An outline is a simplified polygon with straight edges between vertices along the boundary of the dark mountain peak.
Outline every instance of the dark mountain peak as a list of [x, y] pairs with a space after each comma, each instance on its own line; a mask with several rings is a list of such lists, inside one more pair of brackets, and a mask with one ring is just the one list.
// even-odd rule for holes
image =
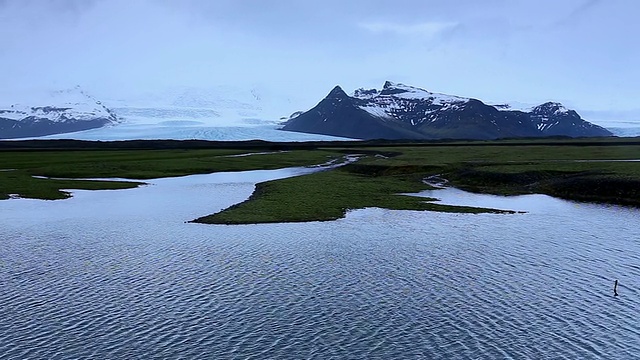
[[472, 139], [492, 139], [509, 137], [578, 136], [610, 136], [611, 132], [583, 120], [576, 112], [556, 102], [548, 102], [540, 105], [529, 111], [499, 111], [511, 109], [507, 105], [495, 107], [478, 100], [431, 92], [417, 87], [386, 81], [381, 90], [359, 88], [350, 97], [338, 85], [315, 107], [289, 121], [282, 129], [286, 130], [315, 133], [363, 139], [385, 138], [390, 139], [434, 139], [439, 138]]
[[556, 115], [567, 114], [573, 111], [568, 109], [558, 102], [547, 102], [533, 108], [531, 111], [532, 114], [537, 115]]
[[342, 99], [347, 98], [349, 97], [339, 85], [336, 85], [327, 96], [326, 98], [331, 99]]
[[378, 90], [376, 89], [369, 89], [359, 88], [354, 91], [354, 97], [359, 98], [369, 98], [378, 95]]
[[[411, 90], [419, 90], [416, 88], [410, 87], [399, 83], [395, 83], [390, 81], [386, 81], [383, 86], [382, 90], [380, 91], [380, 95], [392, 95], [404, 93], [408, 92]], [[424, 91], [425, 90], [419, 89], [420, 90]]]
[[540, 105], [538, 106], [540, 107], [561, 107], [563, 106], [562, 103], [558, 102], [555, 102], [549, 101], [544, 103]]

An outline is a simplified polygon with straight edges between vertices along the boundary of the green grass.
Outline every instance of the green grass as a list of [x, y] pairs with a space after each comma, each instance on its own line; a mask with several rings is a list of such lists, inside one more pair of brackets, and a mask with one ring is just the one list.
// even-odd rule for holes
[[[226, 224], [323, 220], [342, 218], [347, 210], [371, 207], [403, 210], [424, 210], [454, 212], [495, 212], [497, 210], [438, 205], [424, 199], [397, 194], [417, 192], [429, 188], [420, 181], [429, 175], [440, 175], [451, 181], [452, 185], [472, 191], [505, 195], [542, 193], [567, 199], [633, 205], [640, 205], [640, 162], [575, 162], [575, 160], [632, 159], [640, 157], [640, 146], [602, 146], [530, 145], [494, 146], [490, 144], [484, 146], [417, 146], [386, 148], [344, 149], [352, 153], [365, 152], [369, 154], [366, 158], [338, 170], [258, 184], [256, 191], [249, 200], [216, 214], [200, 218], [195, 222]], [[384, 153], [392, 157], [372, 156], [376, 153]]]
[[17, 169], [13, 171], [0, 171], [0, 199], [8, 199], [10, 194], [16, 194], [21, 197], [52, 200], [65, 198], [69, 195], [59, 189], [119, 189], [139, 186], [141, 182], [88, 181], [44, 179], [36, 179], [31, 176], [40, 176], [69, 179], [82, 178], [106, 178], [147, 179], [226, 171], [238, 171], [264, 169], [274, 169], [324, 163], [331, 159], [338, 158], [340, 154], [328, 151], [297, 151], [236, 157], [230, 155], [245, 154], [253, 151], [231, 149], [215, 149], [211, 150], [111, 150], [69, 151], [0, 151], [0, 169]]
[[35, 178], [29, 174], [20, 170], [14, 171], [4, 171], [0, 172], [0, 200], [9, 199], [11, 195], [17, 195], [23, 198], [54, 200], [64, 199], [70, 196], [68, 192], [61, 190], [64, 189], [101, 190], [123, 189], [133, 188], [143, 184], [138, 182], [104, 181], [72, 180], [47, 179]]
[[0, 152], [0, 163], [3, 169], [22, 169], [33, 175], [70, 178], [105, 177], [116, 177], [132, 179], [147, 179], [226, 171], [236, 171], [279, 168], [323, 163], [339, 155], [328, 151], [296, 151], [237, 157], [228, 157], [232, 155], [248, 153], [252, 151], [228, 149], [216, 149], [214, 150], [115, 150], [69, 151], [14, 151]]
[[232, 224], [287, 222], [326, 221], [342, 218], [348, 210], [372, 207], [400, 210], [427, 210], [449, 212], [486, 213], [499, 213], [503, 211], [491, 209], [440, 205], [430, 202], [436, 199], [402, 195], [404, 193], [413, 193], [432, 188], [420, 181], [421, 177], [414, 173], [402, 173], [404, 169], [387, 169], [396, 174], [374, 175], [355, 172], [353, 166], [347, 166], [339, 169], [268, 182], [260, 183], [251, 198], [222, 212], [197, 219], [198, 223]]
[[115, 177], [133, 179], [146, 179], [204, 173], [266, 169], [321, 164], [344, 155], [360, 153], [367, 155], [356, 163], [334, 170], [258, 184], [256, 191], [249, 200], [218, 213], [200, 218], [197, 222], [230, 224], [271, 222], [329, 220], [342, 218], [347, 210], [374, 207], [396, 209], [459, 212], [495, 212], [497, 210], [439, 205], [426, 199], [401, 194], [418, 192], [429, 187], [421, 182], [426, 176], [437, 175], [448, 179], [453, 186], [473, 191], [506, 195], [534, 193], [541, 193], [568, 199], [640, 206], [640, 162], [576, 162], [576, 160], [606, 160], [639, 159], [640, 143], [637, 139], [616, 139], [576, 140], [554, 139], [542, 141], [516, 140], [489, 142], [471, 142], [408, 144], [390, 143], [380, 147], [370, 141], [362, 147], [337, 143], [300, 146], [292, 151], [241, 157], [229, 157], [238, 154], [269, 150], [221, 148], [210, 149], [120, 150], [0, 150], [0, 169], [17, 169], [13, 171], [0, 171], [0, 200], [12, 194], [39, 199], [61, 199], [68, 196], [62, 189], [116, 189], [138, 186], [136, 182], [119, 182], [35, 179], [33, 175], [63, 178]]
[[571, 200], [640, 206], [640, 162], [583, 162], [561, 161], [542, 161], [540, 162], [523, 164], [519, 163], [496, 165], [478, 165], [453, 169], [444, 176], [455, 186], [470, 191], [506, 195], [540, 193]]

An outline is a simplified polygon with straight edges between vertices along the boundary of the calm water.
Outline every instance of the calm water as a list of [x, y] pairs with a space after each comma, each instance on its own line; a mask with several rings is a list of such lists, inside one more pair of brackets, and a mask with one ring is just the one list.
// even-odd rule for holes
[[[640, 350], [640, 211], [623, 208], [577, 204], [542, 196], [508, 198], [472, 195], [451, 188], [434, 193], [446, 202], [530, 211], [514, 215], [474, 215], [368, 209], [351, 212], [346, 218], [335, 222], [230, 226], [190, 224], [184, 222], [219, 210], [249, 197], [255, 182], [298, 174], [304, 169], [204, 175], [152, 181], [152, 186], [120, 191], [76, 191], [72, 199], [60, 201], [13, 200], [0, 201], [0, 359], [66, 359], [70, 358], [123, 359], [175, 358], [312, 359], [553, 358], [639, 358]], [[618, 298], [612, 296], [614, 278], [620, 281]]]

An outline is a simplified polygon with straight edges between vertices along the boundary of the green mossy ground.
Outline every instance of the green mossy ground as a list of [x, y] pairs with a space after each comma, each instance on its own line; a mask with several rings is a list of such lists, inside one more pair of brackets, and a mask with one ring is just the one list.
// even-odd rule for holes
[[401, 173], [404, 169], [392, 169], [396, 173], [385, 175], [373, 175], [354, 172], [354, 165], [348, 165], [343, 168], [258, 184], [251, 198], [222, 212], [195, 220], [200, 223], [231, 224], [321, 221], [334, 220], [344, 217], [347, 210], [374, 207], [402, 210], [427, 210], [447, 212], [466, 212], [470, 213], [501, 212], [497, 210], [455, 206], [438, 205], [429, 201], [437, 200], [401, 194], [413, 193], [432, 188], [421, 181], [420, 173]]
[[[344, 149], [345, 152], [364, 153], [368, 156], [353, 164], [332, 171], [273, 181], [259, 184], [251, 198], [219, 213], [197, 219], [196, 223], [235, 224], [292, 221], [332, 220], [343, 217], [347, 210], [371, 207], [406, 210], [424, 210], [454, 212], [501, 212], [497, 210], [439, 205], [418, 197], [399, 195], [429, 189], [422, 181], [426, 177], [437, 175], [448, 180], [451, 185], [471, 191], [504, 195], [541, 193], [572, 200], [631, 205], [640, 205], [640, 162], [600, 161], [591, 162], [582, 160], [612, 160], [635, 159], [640, 158], [640, 146], [606, 146], [530, 145], [496, 146], [489, 144], [485, 146], [414, 146], [387, 148]], [[376, 152], [391, 156], [375, 156]]]
[[[87, 181], [33, 178], [33, 175], [61, 178], [112, 178], [145, 179], [205, 173], [279, 168], [320, 164], [347, 154], [364, 154], [358, 162], [333, 170], [258, 184], [255, 192], [249, 200], [218, 213], [200, 218], [197, 222], [230, 224], [325, 220], [342, 218], [347, 210], [369, 207], [460, 212], [493, 212], [497, 210], [438, 205], [427, 199], [400, 194], [413, 193], [430, 188], [422, 180], [428, 176], [437, 175], [448, 180], [451, 185], [471, 191], [507, 195], [541, 193], [573, 200], [640, 206], [640, 162], [608, 161], [640, 159], [640, 139], [547, 139], [543, 140], [515, 140], [488, 142], [465, 142], [408, 144], [380, 142], [354, 143], [320, 143], [296, 145], [270, 144], [263, 149], [256, 147], [249, 149], [229, 143], [212, 149], [179, 149], [180, 144], [169, 143], [170, 149], [53, 150], [15, 149], [0, 151], [0, 169], [16, 169], [11, 171], [0, 171], [0, 198], [8, 198], [10, 194], [39, 199], [61, 199], [69, 196], [58, 189], [118, 189], [138, 186], [139, 182]], [[229, 156], [251, 152], [269, 151], [284, 148], [291, 151], [238, 157]]]
[[[192, 150], [101, 150], [79, 151], [75, 150], [55, 151], [0, 151], [0, 199], [8, 199], [11, 193], [24, 198], [54, 200], [67, 198], [69, 194], [58, 189], [84, 189], [91, 190], [132, 188], [138, 186], [144, 182], [70, 180], [89, 178], [119, 178], [139, 180], [226, 171], [238, 171], [262, 169], [273, 169], [323, 163], [340, 155], [322, 151], [297, 151], [236, 157], [232, 155], [245, 154], [249, 151], [236, 149]], [[33, 178], [33, 176], [49, 177], [54, 179]]]

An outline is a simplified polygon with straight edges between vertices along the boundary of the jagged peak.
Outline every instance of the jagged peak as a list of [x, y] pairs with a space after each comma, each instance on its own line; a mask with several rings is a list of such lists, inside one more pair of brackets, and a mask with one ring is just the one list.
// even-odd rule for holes
[[383, 86], [383, 90], [393, 90], [414, 91], [420, 91], [431, 94], [432, 93], [424, 89], [400, 83], [389, 81], [385, 81], [384, 85]]
[[383, 86], [382, 90], [374, 94], [371, 90], [366, 90], [365, 92], [359, 91], [354, 92], [354, 96], [363, 99], [374, 97], [378, 95], [381, 96], [390, 96], [407, 100], [425, 100], [430, 99], [437, 103], [443, 104], [446, 103], [456, 103], [469, 101], [470, 99], [461, 97], [437, 93], [433, 93], [424, 89], [400, 83], [396, 83], [391, 81], [386, 81]]
[[352, 96], [358, 98], [362, 99], [374, 97], [379, 93], [377, 89], [371, 89], [359, 88], [354, 91]]
[[383, 85], [383, 89], [392, 88], [398, 86], [396, 85], [401, 85], [403, 84], [398, 84], [387, 80]]
[[555, 102], [549, 101], [537, 106], [540, 107], [546, 108], [557, 107], [564, 107], [562, 103], [559, 102]]
[[531, 112], [535, 114], [551, 114], [549, 113], [556, 114], [568, 113], [571, 111], [562, 104], [558, 102], [553, 102], [549, 101], [551, 102], [546, 102], [533, 108]]
[[338, 85], [336, 85], [330, 92], [327, 96], [327, 98], [343, 98], [348, 97], [348, 96], [344, 90]]

